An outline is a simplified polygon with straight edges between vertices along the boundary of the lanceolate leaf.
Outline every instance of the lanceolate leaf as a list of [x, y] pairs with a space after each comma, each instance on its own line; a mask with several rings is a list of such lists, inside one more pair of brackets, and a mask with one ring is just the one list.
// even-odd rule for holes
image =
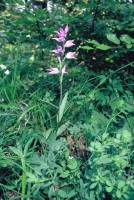
[[63, 116], [66, 104], [68, 95], [68, 93], [67, 91], [64, 97], [60, 106], [59, 111], [58, 122], [60, 122]]
[[66, 123], [62, 125], [58, 128], [57, 135], [59, 135], [66, 130], [70, 123], [68, 120]]
[[129, 35], [125, 34], [123, 35], [121, 35], [120, 39], [121, 41], [126, 43], [127, 44], [131, 44], [131, 43], [133, 39], [133, 37], [132, 39]]
[[14, 147], [10, 146], [9, 145], [10, 150], [15, 154], [21, 158], [23, 157], [23, 156], [22, 152], [18, 149]]
[[94, 182], [96, 183], [93, 183], [90, 185], [90, 189], [94, 189], [98, 183], [99, 182]]
[[107, 39], [115, 44], [119, 45], [120, 43], [120, 41], [115, 34], [108, 34], [107, 37]]
[[98, 45], [97, 48], [101, 50], [107, 50], [111, 48], [111, 47], [107, 45], [101, 44], [102, 45]]
[[82, 48], [83, 49], [88, 50], [92, 50], [95, 49], [89, 46], [84, 46], [80, 48]]
[[89, 40], [85, 41], [91, 44], [95, 44], [93, 45], [97, 46], [101, 44], [95, 40]]

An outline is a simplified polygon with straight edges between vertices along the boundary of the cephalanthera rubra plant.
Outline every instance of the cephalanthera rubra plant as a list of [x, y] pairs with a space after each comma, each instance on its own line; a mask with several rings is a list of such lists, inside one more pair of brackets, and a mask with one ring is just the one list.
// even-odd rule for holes
[[47, 73], [51, 74], [56, 75], [54, 74], [59, 74], [60, 86], [60, 100], [59, 107], [58, 120], [57, 118], [58, 124], [61, 121], [64, 111], [67, 99], [68, 93], [67, 91], [63, 99], [62, 88], [63, 77], [67, 72], [67, 67], [65, 63], [65, 60], [68, 59], [74, 59], [75, 57], [75, 52], [70, 52], [66, 53], [66, 48], [69, 48], [75, 45], [73, 42], [75, 41], [73, 40], [66, 40], [66, 37], [69, 29], [68, 24], [67, 24], [65, 28], [66, 29], [60, 28], [59, 27], [59, 31], [54, 31], [57, 33], [57, 37], [53, 38], [55, 40], [61, 44], [56, 46], [58, 47], [50, 52], [56, 53], [55, 54], [56, 56], [59, 62], [59, 63], [58, 67], [51, 67], [47, 70], [50, 71]]

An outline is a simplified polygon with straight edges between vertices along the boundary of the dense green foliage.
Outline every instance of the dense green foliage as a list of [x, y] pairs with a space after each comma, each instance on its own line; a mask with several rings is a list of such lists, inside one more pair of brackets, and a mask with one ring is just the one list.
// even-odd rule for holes
[[[0, 46], [0, 156], [0, 198], [6, 200], [24, 199], [31, 200], [60, 200], [64, 199], [77, 200], [132, 200], [134, 195], [134, 147], [133, 136], [134, 126], [133, 69], [134, 63], [133, 59], [134, 43], [133, 33], [134, 29], [134, 11], [134, 5], [132, 2], [120, 0], [73, 0], [55, 0], [51, 1], [51, 10], [48, 10], [47, 1], [42, 5], [42, 1], [36, 0], [25, 3], [21, 0], [7, 0], [0, 2], [0, 25]], [[67, 70], [63, 82], [63, 100], [59, 107], [60, 95], [59, 78], [57, 74], [48, 74], [48, 68], [53, 67], [58, 65], [57, 59], [50, 51], [56, 48], [57, 42], [51, 38], [55, 38], [55, 33], [60, 27], [64, 28], [67, 23], [69, 24], [69, 30], [68, 39], [74, 39], [75, 46], [70, 49], [76, 52], [76, 60], [66, 60]], [[57, 118], [60, 114], [60, 119], [57, 123]], [[33, 7], [37, 4], [38, 8]]]

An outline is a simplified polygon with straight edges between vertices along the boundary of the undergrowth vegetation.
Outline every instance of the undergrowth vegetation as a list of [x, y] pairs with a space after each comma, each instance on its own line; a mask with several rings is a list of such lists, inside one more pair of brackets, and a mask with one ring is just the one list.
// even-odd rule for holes
[[[134, 63], [132, 57], [134, 47], [132, 10], [134, 9], [134, 4], [121, 1], [102, 1], [81, 1], [54, 1], [51, 11], [39, 8], [34, 10], [33, 4], [28, 1], [25, 6], [23, 0], [11, 1], [8, 0], [6, 6], [2, 0], [0, 13], [1, 17], [0, 21], [2, 25], [0, 32], [1, 39], [0, 58], [0, 199], [5, 200], [25, 199], [30, 200], [61, 200], [65, 199], [76, 200], [132, 200], [134, 196], [134, 145], [133, 138], [134, 124], [133, 69]], [[18, 3], [19, 9], [15, 3]], [[24, 6], [22, 10], [19, 7]]]

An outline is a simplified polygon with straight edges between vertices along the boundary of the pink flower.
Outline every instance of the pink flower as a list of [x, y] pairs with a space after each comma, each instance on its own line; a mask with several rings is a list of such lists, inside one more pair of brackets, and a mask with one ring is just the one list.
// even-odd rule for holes
[[73, 43], [74, 40], [68, 40], [67, 42], [66, 40], [65, 47], [70, 47], [76, 44]]
[[65, 32], [67, 35], [67, 33], [69, 29], [68, 24], [67, 24], [65, 28]]
[[[48, 69], [49, 72], [47, 73], [52, 74], [56, 74], [60, 73], [59, 69], [55, 68], [50, 67], [52, 68]], [[65, 64], [61, 71], [62, 74], [68, 73], [66, 71], [66, 66]]]
[[51, 38], [59, 42], [65, 42], [65, 38], [64, 37], [61, 37], [57, 38]]
[[65, 31], [61, 28], [60, 27], [59, 32], [57, 30], [57, 36], [60, 37], [65, 37], [66, 35]]
[[65, 30], [61, 28], [60, 27], [59, 32], [57, 31], [58, 38], [59, 37], [65, 37], [67, 33], [69, 28], [68, 27], [68, 23], [65, 28]]
[[68, 73], [66, 71], [66, 65], [64, 65], [64, 67], [62, 69], [62, 74]]
[[57, 59], [60, 61], [61, 58], [59, 53], [56, 53]]
[[55, 31], [57, 34], [57, 38], [52, 38], [55, 40], [59, 42], [65, 42], [65, 38], [69, 28], [68, 27], [68, 23], [65, 28], [65, 30], [61, 28], [60, 27], [59, 31]]
[[59, 45], [57, 45], [57, 49], [50, 51], [56, 53], [57, 54], [61, 52], [63, 53], [64, 52], [63, 48]]
[[49, 72], [47, 73], [52, 74], [58, 74], [59, 72], [60, 71], [56, 68], [54, 68], [50, 67], [52, 68], [48, 69]]
[[74, 58], [75, 52], [69, 52], [66, 54], [66, 58], [69, 59], [74, 59], [75, 57]]

